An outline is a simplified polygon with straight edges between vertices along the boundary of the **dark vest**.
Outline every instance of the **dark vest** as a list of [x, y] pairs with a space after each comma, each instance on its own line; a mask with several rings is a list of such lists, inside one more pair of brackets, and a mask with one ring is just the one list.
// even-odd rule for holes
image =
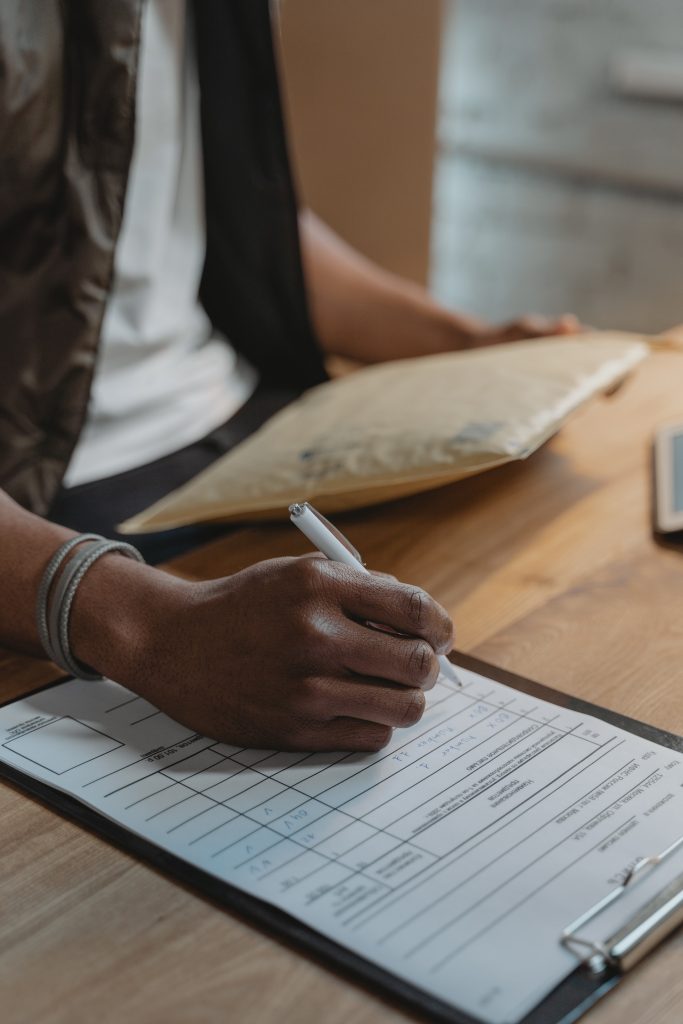
[[[0, 486], [26, 507], [45, 515], [59, 486], [84, 421], [123, 208], [133, 142], [141, 3], [137, 0], [3, 0], [0, 4]], [[257, 367], [264, 381], [303, 390], [326, 377], [308, 314], [299, 247], [296, 203], [288, 161], [267, 0], [197, 0], [194, 6], [202, 111], [206, 189], [207, 251], [200, 296], [213, 323]]]

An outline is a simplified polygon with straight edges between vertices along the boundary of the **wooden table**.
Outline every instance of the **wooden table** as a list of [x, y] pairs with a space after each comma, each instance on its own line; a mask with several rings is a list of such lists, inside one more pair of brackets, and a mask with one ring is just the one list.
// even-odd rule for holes
[[[428, 588], [455, 616], [459, 648], [515, 671], [669, 729], [683, 733], [683, 552], [656, 546], [650, 532], [649, 446], [654, 428], [667, 418], [683, 418], [683, 354], [658, 352], [615, 396], [592, 403], [530, 460], [448, 488], [345, 518], [343, 525], [372, 566]], [[363, 989], [280, 944], [5, 785], [0, 785], [2, 856], [0, 860], [0, 1016], [5, 1024], [56, 1022], [182, 1022], [257, 1021], [261, 1024], [387, 1024], [412, 1018]], [[674, 936], [586, 1018], [591, 1024], [679, 1024], [683, 1016], [683, 935]], [[228, 573], [260, 558], [304, 551], [303, 540], [289, 527], [243, 529], [174, 563], [177, 571], [202, 578]], [[9, 657], [0, 663], [0, 699], [24, 692], [55, 673], [43, 664]]]

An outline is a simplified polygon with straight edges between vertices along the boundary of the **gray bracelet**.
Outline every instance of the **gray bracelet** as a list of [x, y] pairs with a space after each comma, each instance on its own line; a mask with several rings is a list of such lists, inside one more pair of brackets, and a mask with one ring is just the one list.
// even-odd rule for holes
[[71, 607], [79, 585], [87, 572], [98, 559], [108, 553], [116, 552], [141, 562], [145, 561], [137, 549], [127, 543], [112, 541], [102, 541], [92, 545], [89, 551], [82, 553], [86, 556], [79, 559], [79, 564], [70, 575], [69, 579], [60, 594], [61, 599], [58, 608], [58, 631], [50, 636], [62, 660], [60, 664], [72, 674], [84, 679], [96, 680], [102, 677], [87, 666], [81, 664], [73, 656], [70, 649], [68, 632]]
[[79, 586], [86, 573], [97, 560], [105, 554], [116, 552], [143, 562], [143, 557], [137, 549], [126, 543], [106, 540], [96, 535], [84, 535], [71, 541], [68, 551], [63, 552], [57, 566], [63, 561], [64, 556], [81, 541], [89, 540], [88, 546], [74, 555], [64, 569], [55, 589], [48, 611], [46, 606], [52, 580], [56, 572], [55, 568], [47, 585], [43, 589], [46, 597], [38, 604], [44, 618], [47, 643], [42, 642], [50, 657], [64, 670], [82, 679], [95, 680], [103, 677], [75, 659], [70, 649], [69, 636], [69, 622], [72, 604]]
[[[66, 649], [61, 640], [60, 619], [66, 593], [81, 566], [90, 558], [91, 554], [108, 542], [103, 538], [99, 538], [80, 549], [74, 554], [64, 568], [55, 586], [48, 613], [48, 635], [54, 661], [71, 674], [77, 674], [70, 663], [70, 651], [67, 639]], [[88, 678], [98, 678], [92, 670], [82, 666]]]
[[100, 541], [104, 539], [100, 535], [92, 534], [82, 534], [71, 539], [60, 546], [50, 560], [44, 572], [38, 591], [36, 606], [36, 613], [37, 629], [40, 641], [46, 653], [51, 660], [56, 660], [52, 647], [48, 627], [48, 605], [52, 584], [59, 569], [68, 554], [78, 545], [87, 541]]

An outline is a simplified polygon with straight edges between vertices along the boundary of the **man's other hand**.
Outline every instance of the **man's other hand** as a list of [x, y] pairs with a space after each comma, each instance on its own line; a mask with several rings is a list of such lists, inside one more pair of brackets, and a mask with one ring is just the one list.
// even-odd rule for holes
[[565, 314], [556, 318], [530, 314], [500, 325], [481, 325], [472, 331], [463, 347], [476, 348], [495, 344], [560, 335], [574, 335], [586, 329], [574, 314]]

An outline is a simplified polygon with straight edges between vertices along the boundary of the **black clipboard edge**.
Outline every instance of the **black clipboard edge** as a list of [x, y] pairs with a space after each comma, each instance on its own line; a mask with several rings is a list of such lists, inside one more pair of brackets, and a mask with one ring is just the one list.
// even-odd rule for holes
[[[314, 959], [335, 971], [339, 970], [377, 995], [440, 1024], [481, 1024], [480, 1020], [428, 994], [418, 987], [368, 961], [281, 910], [193, 866], [131, 832], [68, 795], [0, 761], [0, 777], [40, 800], [45, 805], [171, 877], [221, 907], [234, 912], [292, 947], [310, 954]], [[449, 659], [456, 665], [558, 706], [594, 716], [625, 730], [683, 753], [683, 738], [658, 728], [563, 693], [466, 654], [453, 651]], [[509, 1024], [572, 1024], [621, 981], [621, 975], [610, 970], [595, 978], [579, 966], [525, 1017]], [[31, 692], [41, 692], [67, 680], [61, 679]], [[31, 694], [5, 702], [10, 704]]]

